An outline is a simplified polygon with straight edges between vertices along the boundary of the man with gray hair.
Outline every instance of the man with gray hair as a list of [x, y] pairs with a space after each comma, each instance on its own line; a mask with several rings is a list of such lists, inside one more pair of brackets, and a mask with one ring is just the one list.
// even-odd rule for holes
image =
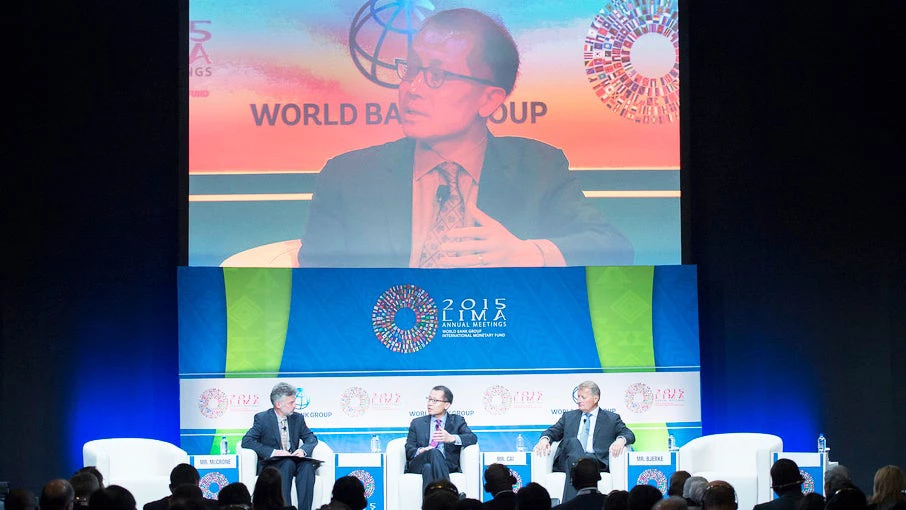
[[564, 413], [556, 423], [542, 434], [534, 449], [536, 455], [550, 455], [552, 442], [560, 441], [553, 463], [553, 471], [567, 473], [562, 501], [566, 502], [575, 497], [577, 492], [571, 483], [571, 472], [580, 458], [591, 457], [598, 461], [601, 471], [609, 472], [610, 457], [619, 456], [627, 445], [634, 443], [635, 437], [633, 433], [624, 423], [618, 414], [598, 408], [601, 392], [597, 384], [592, 381], [584, 381], [578, 385], [576, 392], [577, 409]]
[[854, 486], [853, 485], [848, 469], [844, 466], [840, 464], [835, 464], [828, 468], [824, 475], [824, 495], [828, 500], [838, 491], [846, 487]]
[[683, 491], [683, 497], [686, 499], [689, 510], [699, 510], [702, 506], [702, 497], [710, 482], [705, 477], [699, 476], [692, 476], [684, 482]]
[[273, 466], [281, 472], [284, 503], [290, 505], [292, 483], [295, 478], [298, 510], [308, 510], [312, 507], [316, 462], [311, 459], [312, 452], [318, 442], [317, 437], [308, 427], [303, 416], [295, 412], [296, 400], [296, 388], [284, 382], [280, 382], [272, 389], [270, 397], [273, 407], [254, 416], [253, 426], [244, 436], [241, 443], [242, 447], [254, 450], [258, 456], [257, 472], [268, 466]]

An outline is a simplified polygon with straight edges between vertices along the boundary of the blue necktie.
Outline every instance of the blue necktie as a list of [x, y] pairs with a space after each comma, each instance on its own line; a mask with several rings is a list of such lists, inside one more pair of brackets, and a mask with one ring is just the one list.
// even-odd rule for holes
[[579, 439], [582, 446], [583, 450], [587, 451], [587, 445], [590, 432], [590, 413], [584, 413], [583, 423], [580, 432]]

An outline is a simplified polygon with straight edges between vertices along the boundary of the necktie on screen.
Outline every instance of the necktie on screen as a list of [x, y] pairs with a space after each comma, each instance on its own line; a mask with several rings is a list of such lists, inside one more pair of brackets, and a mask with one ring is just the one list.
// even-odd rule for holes
[[440, 203], [440, 208], [433, 224], [425, 239], [418, 267], [437, 267], [437, 258], [442, 254], [438, 248], [444, 240], [445, 233], [450, 229], [464, 226], [464, 205], [458, 182], [459, 171], [463, 169], [458, 164], [450, 162], [444, 162], [434, 168], [441, 176], [442, 186], [446, 186], [450, 193], [438, 192], [437, 199]]
[[587, 451], [587, 445], [590, 432], [590, 413], [584, 413], [584, 417], [579, 436], [579, 439], [583, 449]]
[[[436, 431], [440, 431], [441, 429], [441, 420], [439, 419], [435, 419], [435, 425], [434, 430]], [[439, 441], [432, 439], [430, 443], [430, 446], [434, 447], [438, 447]]]
[[289, 450], [289, 438], [288, 431], [287, 420], [283, 419], [285, 420], [281, 420], [280, 426], [282, 446], [284, 450]]

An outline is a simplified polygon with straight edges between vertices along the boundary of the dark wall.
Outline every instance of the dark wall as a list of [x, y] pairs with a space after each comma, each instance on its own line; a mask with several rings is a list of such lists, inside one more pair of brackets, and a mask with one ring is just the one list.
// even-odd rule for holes
[[[849, 466], [867, 491], [875, 468], [891, 462], [906, 468], [906, 388], [899, 373], [906, 364], [906, 278], [903, 254], [904, 202], [894, 184], [902, 182], [897, 111], [901, 92], [894, 87], [890, 62], [897, 32], [880, 27], [879, 19], [903, 19], [901, 4], [874, 5], [871, 12], [827, 12], [799, 4], [763, 7], [746, 2], [687, 2], [684, 9], [684, 212], [688, 221], [686, 259], [699, 267], [704, 432], [759, 431], [781, 434], [788, 450], [812, 450], [818, 431], [827, 433], [834, 458]], [[3, 186], [4, 254], [0, 364], [0, 479], [37, 489], [50, 477], [68, 477], [81, 462], [81, 442], [101, 436], [145, 436], [178, 442], [175, 269], [179, 260], [180, 192], [178, 7], [157, 1], [22, 6], [7, 27], [20, 36], [22, 58], [6, 81], [19, 83], [9, 98]]]

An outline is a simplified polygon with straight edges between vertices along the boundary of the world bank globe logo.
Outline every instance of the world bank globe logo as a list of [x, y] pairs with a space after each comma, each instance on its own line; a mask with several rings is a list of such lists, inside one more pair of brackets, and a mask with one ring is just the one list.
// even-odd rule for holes
[[409, 45], [422, 23], [435, 9], [433, 2], [426, 0], [369, 0], [357, 12], [352, 22], [349, 33], [349, 50], [353, 62], [362, 75], [375, 84], [388, 88], [398, 88], [400, 82], [393, 59], [406, 57]]

